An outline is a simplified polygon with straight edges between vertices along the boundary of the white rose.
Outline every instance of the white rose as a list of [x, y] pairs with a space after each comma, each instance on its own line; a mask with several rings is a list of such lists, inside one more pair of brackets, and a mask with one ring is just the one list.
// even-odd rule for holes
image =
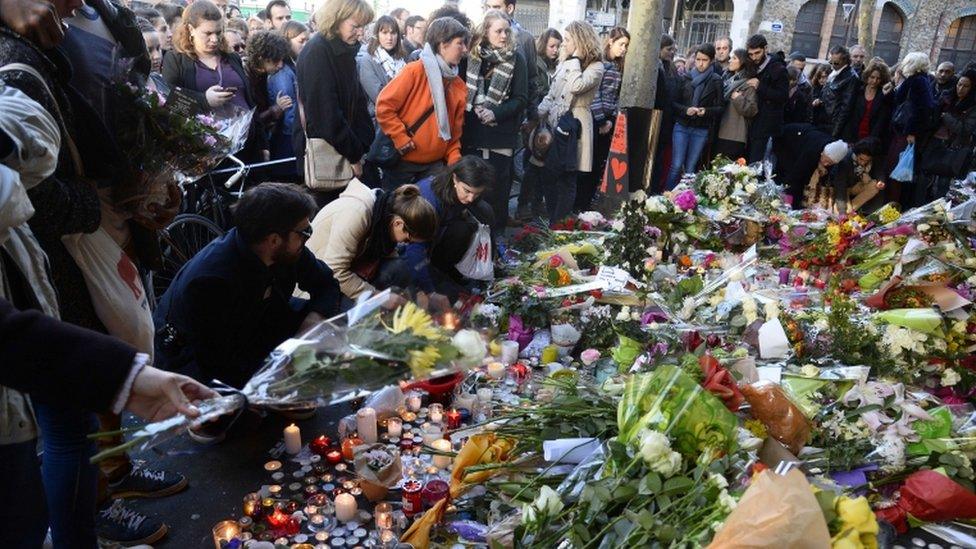
[[485, 341], [480, 333], [475, 330], [465, 329], [456, 333], [452, 339], [452, 344], [459, 352], [464, 362], [470, 364], [478, 364], [484, 359], [487, 353]]
[[745, 185], [745, 191], [750, 194], [754, 193], [757, 189], [757, 185], [755, 183], [751, 182]]
[[665, 435], [657, 431], [646, 429], [641, 432], [639, 439], [639, 449], [641, 456], [648, 464], [655, 463], [666, 458], [671, 451], [670, 442]]
[[947, 368], [942, 374], [941, 379], [941, 384], [946, 387], [950, 387], [956, 385], [961, 381], [961, 377], [956, 371], [951, 368]]
[[929, 230], [930, 229], [930, 225], [925, 223], [924, 223], [917, 225], [916, 229], [920, 232], [924, 232]]
[[528, 504], [524, 504], [522, 510], [522, 515], [521, 519], [523, 524], [531, 524], [536, 522], [536, 514], [535, 510], [533, 506]]
[[724, 489], [728, 486], [728, 482], [724, 476], [714, 473], [709, 473], [709, 481], [716, 487], [720, 489]]
[[555, 516], [563, 509], [564, 505], [560, 498], [558, 493], [548, 486], [543, 485], [533, 504], [539, 515], [551, 517]]
[[718, 500], [721, 507], [728, 511], [734, 510], [737, 505], [737, 501], [725, 490], [722, 490], [719, 496]]
[[617, 220], [612, 223], [611, 228], [613, 231], [617, 232], [621, 232], [624, 228], [625, 227], [624, 222], [620, 220]]

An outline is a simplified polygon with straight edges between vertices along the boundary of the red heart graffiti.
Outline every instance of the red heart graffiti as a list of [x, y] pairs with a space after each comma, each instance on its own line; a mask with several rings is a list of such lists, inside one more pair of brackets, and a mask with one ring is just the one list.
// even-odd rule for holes
[[625, 176], [627, 172], [628, 166], [626, 161], [622, 161], [617, 158], [612, 158], [610, 162], [611, 170], [613, 174], [615, 180], [619, 181]]

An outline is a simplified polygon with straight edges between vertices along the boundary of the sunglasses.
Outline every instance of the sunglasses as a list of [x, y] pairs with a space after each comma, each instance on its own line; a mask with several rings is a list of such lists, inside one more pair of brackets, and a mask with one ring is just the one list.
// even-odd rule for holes
[[246, 45], [242, 44], [236, 44], [231, 48], [236, 52], [242, 52], [246, 49]]

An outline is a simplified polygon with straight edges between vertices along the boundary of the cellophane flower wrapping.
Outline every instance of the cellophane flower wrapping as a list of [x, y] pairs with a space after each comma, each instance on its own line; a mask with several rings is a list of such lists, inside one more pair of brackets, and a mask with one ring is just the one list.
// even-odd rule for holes
[[122, 448], [114, 448], [96, 456], [96, 461], [125, 449], [145, 450], [181, 434], [186, 427], [201, 424], [221, 416], [236, 413], [246, 406], [282, 409], [305, 409], [316, 406], [328, 406], [403, 381], [441, 376], [471, 367], [466, 362], [454, 360], [460, 355], [452, 344], [448, 332], [435, 324], [427, 313], [411, 302], [391, 313], [380, 310], [391, 293], [387, 291], [359, 304], [346, 313], [322, 322], [298, 338], [287, 340], [278, 346], [240, 391], [200, 403], [201, 416], [192, 421], [181, 415], [145, 426], [131, 434], [132, 440]]
[[254, 110], [228, 103], [217, 109], [188, 115], [168, 103], [172, 90], [145, 80], [133, 69], [130, 57], [116, 60], [111, 77], [105, 87], [103, 100], [109, 133], [114, 136], [120, 150], [125, 152], [124, 159], [128, 173], [121, 178], [123, 183], [113, 188], [116, 206], [131, 212], [145, 215], [149, 204], [164, 204], [167, 198], [167, 185], [195, 181], [213, 169], [228, 156], [242, 150], [248, 137]]

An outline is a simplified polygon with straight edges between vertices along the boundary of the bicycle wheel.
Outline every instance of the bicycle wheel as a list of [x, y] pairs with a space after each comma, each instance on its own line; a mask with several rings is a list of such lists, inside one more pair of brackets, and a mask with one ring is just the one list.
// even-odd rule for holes
[[209, 219], [195, 214], [181, 214], [176, 217], [171, 224], [159, 233], [162, 262], [162, 266], [159, 270], [152, 273], [152, 283], [151, 283], [153, 303], [157, 301], [166, 290], [181, 268], [197, 253], [215, 239], [223, 236], [224, 232], [219, 226]]

